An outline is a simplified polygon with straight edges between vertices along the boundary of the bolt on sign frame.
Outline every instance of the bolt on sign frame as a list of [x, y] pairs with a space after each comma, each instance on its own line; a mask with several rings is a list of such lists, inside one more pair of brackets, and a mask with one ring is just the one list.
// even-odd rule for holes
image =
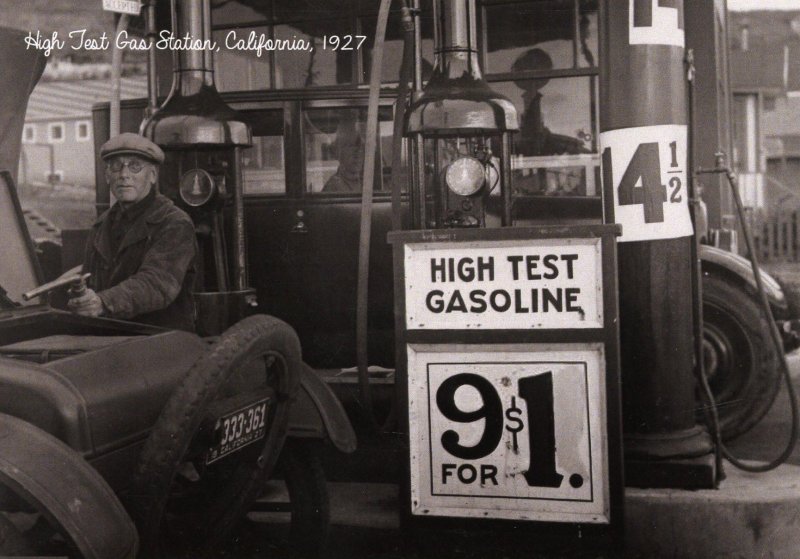
[[621, 545], [623, 491], [616, 257], [617, 225], [589, 225], [491, 229], [455, 229], [391, 232], [388, 238], [394, 249], [397, 391], [398, 409], [409, 411], [402, 421], [409, 452], [402, 507], [405, 521], [414, 526], [511, 526], [527, 520], [526, 533], [560, 524], [571, 537], [590, 535], [610, 546]]

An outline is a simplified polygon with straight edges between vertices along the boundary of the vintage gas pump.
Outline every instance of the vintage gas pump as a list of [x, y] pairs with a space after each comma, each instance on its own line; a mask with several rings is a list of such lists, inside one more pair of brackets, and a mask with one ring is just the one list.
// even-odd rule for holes
[[516, 109], [508, 99], [492, 90], [482, 77], [478, 60], [476, 26], [474, 2], [447, 2], [437, 1], [433, 3], [435, 24], [436, 67], [421, 96], [409, 106], [405, 134], [410, 137], [412, 172], [411, 199], [413, 228], [477, 227], [486, 225], [486, 210], [490, 196], [499, 195], [504, 201], [503, 225], [511, 225], [510, 149], [511, 133], [519, 129]]
[[[142, 125], [142, 133], [164, 149], [166, 157], [160, 176], [161, 192], [174, 200], [192, 216], [197, 228], [201, 259], [195, 297], [198, 314], [197, 326], [199, 333], [206, 335], [217, 334], [245, 316], [250, 308], [257, 306], [255, 290], [248, 287], [243, 204], [242, 149], [252, 144], [250, 127], [222, 99], [214, 85], [211, 50], [182, 50], [175, 58], [172, 91], [162, 107]], [[173, 0], [172, 6], [176, 37], [188, 33], [197, 40], [210, 39], [210, 0], [177, 3]]]
[[[441, 541], [445, 530], [455, 530], [461, 536], [480, 534], [474, 545], [512, 545], [513, 541], [533, 551], [531, 542], [548, 530], [539, 523], [554, 522], [570, 525], [565, 537], [615, 545], [621, 541], [622, 468], [615, 240], [620, 228], [614, 225], [512, 227], [511, 149], [513, 132], [519, 128], [516, 110], [509, 100], [494, 92], [482, 78], [477, 59], [474, 0], [435, 0], [436, 64], [431, 80], [409, 107], [404, 135], [410, 137], [412, 230], [389, 233], [394, 252], [397, 408], [408, 410], [401, 427], [407, 437], [409, 461], [402, 506], [410, 529], [436, 530], [435, 537], [417, 539]], [[498, 201], [502, 201], [501, 224], [489, 222]]]

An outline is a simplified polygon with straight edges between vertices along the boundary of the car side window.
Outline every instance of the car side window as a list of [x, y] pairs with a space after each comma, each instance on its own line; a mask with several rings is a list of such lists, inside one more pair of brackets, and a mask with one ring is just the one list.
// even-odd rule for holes
[[[348, 108], [312, 108], [303, 110], [303, 127], [305, 154], [305, 170], [306, 192], [310, 194], [357, 194], [362, 190], [367, 111], [364, 107]], [[391, 170], [391, 144], [392, 130], [391, 109], [387, 107], [379, 110], [379, 140], [377, 146], [375, 180], [374, 187], [375, 192], [388, 189], [388, 176]]]
[[273, 195], [286, 193], [286, 183], [283, 111], [278, 109], [247, 111], [243, 113], [246, 119], [251, 126], [253, 138], [253, 145], [242, 152], [243, 172], [243, 191], [245, 195]]

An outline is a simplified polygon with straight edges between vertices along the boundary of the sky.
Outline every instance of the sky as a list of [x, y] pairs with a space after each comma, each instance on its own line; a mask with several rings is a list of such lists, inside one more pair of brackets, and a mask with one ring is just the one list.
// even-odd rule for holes
[[758, 10], [780, 9], [783, 10], [800, 10], [800, 0], [728, 0], [728, 8], [735, 11]]

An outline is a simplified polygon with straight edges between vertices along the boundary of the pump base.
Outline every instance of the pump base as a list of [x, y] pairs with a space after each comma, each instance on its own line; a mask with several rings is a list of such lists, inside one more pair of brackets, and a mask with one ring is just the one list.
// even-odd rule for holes
[[629, 487], [659, 488], [706, 489], [714, 487], [717, 476], [713, 451], [713, 442], [707, 431], [701, 427], [697, 425], [689, 429], [657, 434], [634, 434], [626, 433], [624, 439], [625, 465], [625, 485]]
[[710, 489], [714, 487], [717, 475], [713, 453], [697, 458], [653, 461], [626, 459], [625, 464], [625, 483], [626, 487], [649, 488], [702, 489]]

